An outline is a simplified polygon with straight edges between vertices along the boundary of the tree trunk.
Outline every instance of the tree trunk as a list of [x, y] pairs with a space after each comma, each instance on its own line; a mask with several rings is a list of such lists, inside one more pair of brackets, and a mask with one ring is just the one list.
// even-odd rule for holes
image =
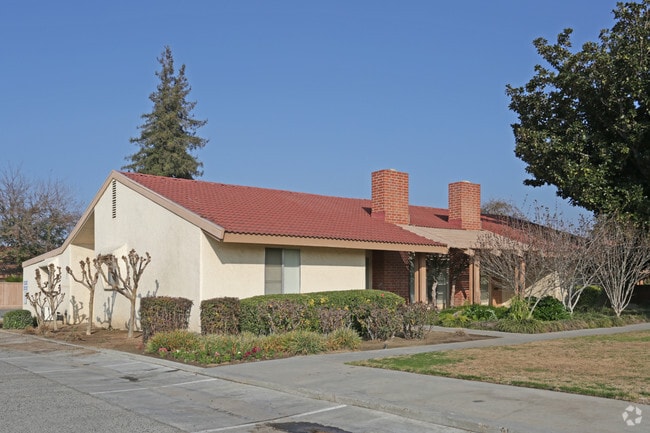
[[130, 299], [131, 303], [130, 314], [129, 326], [127, 338], [133, 338], [133, 334], [135, 325], [135, 318], [136, 302], [137, 298], [134, 293], [132, 298]]
[[54, 331], [58, 330], [57, 321], [57, 313], [55, 310], [55, 303], [52, 298], [49, 299], [50, 311], [50, 315], [52, 319], [53, 323], [53, 329]]
[[92, 333], [92, 328], [94, 309], [94, 289], [90, 290], [89, 297], [89, 314], [87, 326], [86, 335], [91, 335]]

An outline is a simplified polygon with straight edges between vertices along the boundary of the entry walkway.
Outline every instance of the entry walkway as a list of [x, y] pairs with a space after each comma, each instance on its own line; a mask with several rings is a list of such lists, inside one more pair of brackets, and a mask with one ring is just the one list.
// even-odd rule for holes
[[[347, 365], [349, 361], [406, 354], [464, 348], [519, 344], [535, 341], [593, 335], [611, 334], [641, 330], [650, 330], [650, 322], [624, 327], [570, 331], [542, 334], [515, 334], [466, 330], [470, 333], [490, 335], [496, 338], [438, 345], [298, 357], [286, 359], [211, 368], [207, 373], [215, 377], [330, 401], [376, 409], [423, 421], [479, 432], [541, 432], [633, 432], [650, 431], [650, 405], [636, 405], [645, 415], [640, 424], [630, 427], [623, 420], [622, 414], [630, 404], [622, 401], [541, 390], [469, 381]], [[449, 328], [435, 328], [441, 332]]]

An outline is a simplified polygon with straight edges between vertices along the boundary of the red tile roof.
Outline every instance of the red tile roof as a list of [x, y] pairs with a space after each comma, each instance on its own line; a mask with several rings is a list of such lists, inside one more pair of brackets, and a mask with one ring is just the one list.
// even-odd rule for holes
[[[422, 237], [370, 215], [371, 201], [366, 199], [352, 199], [253, 187], [230, 185], [203, 181], [180, 179], [133, 173], [120, 173], [133, 181], [209, 221], [223, 227], [227, 233], [300, 237], [420, 245], [443, 246], [443, 244]], [[422, 211], [423, 218], [428, 214]]]

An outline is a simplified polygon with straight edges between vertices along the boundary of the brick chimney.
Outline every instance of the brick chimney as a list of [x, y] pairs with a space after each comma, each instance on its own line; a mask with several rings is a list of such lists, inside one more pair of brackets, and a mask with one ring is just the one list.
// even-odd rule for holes
[[408, 173], [399, 172], [395, 170], [389, 169], [372, 172], [372, 216], [378, 218], [382, 218], [387, 222], [395, 224], [409, 224], [410, 220], [409, 211], [409, 182]]
[[448, 189], [449, 213], [449, 223], [458, 224], [462, 230], [481, 230], [481, 210], [480, 185], [471, 183], [467, 181], [462, 181], [449, 184]]

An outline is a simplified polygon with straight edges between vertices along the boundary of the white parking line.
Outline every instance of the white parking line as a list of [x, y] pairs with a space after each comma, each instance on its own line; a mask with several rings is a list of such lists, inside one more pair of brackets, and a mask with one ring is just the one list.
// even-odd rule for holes
[[336, 410], [347, 407], [347, 405], [339, 405], [333, 407], [307, 412], [299, 414], [282, 417], [276, 419], [272, 419], [261, 421], [254, 423], [250, 423], [214, 429], [204, 430], [198, 431], [192, 433], [211, 433], [225, 431], [257, 426], [263, 424], [270, 422], [276, 422], [282, 420], [302, 417], [331, 411]]
[[219, 379], [213, 378], [208, 379], [200, 380], [171, 384], [151, 387], [129, 388], [130, 389], [113, 390], [96, 392], [88, 393], [91, 395], [99, 395], [117, 393], [121, 393], [135, 391], [139, 391], [156, 389], [172, 387], [177, 387], [199, 383], [215, 381]]

